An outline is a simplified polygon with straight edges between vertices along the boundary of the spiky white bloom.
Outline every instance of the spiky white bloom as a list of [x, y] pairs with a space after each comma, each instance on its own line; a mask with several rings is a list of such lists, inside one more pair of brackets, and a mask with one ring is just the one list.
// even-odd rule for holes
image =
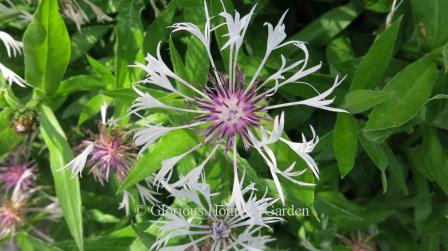
[[[62, 10], [65, 16], [73, 21], [77, 27], [78, 30], [81, 30], [81, 26], [90, 21], [88, 16], [77, 1], [78, 0], [59, 0], [60, 4], [61, 4]], [[87, 4], [94, 13], [98, 22], [109, 22], [113, 19], [106, 14], [97, 6], [88, 0], [83, 0], [83, 2]]]
[[[308, 169], [296, 169], [294, 163], [282, 168], [278, 166], [272, 145], [278, 143], [287, 144], [299, 157], [303, 158], [314, 175], [318, 178], [317, 164], [309, 155], [318, 141], [313, 129], [313, 139], [307, 142], [305, 137], [301, 143], [291, 142], [283, 136], [284, 115], [277, 116], [272, 120], [268, 114], [270, 110], [293, 106], [306, 106], [336, 112], [346, 112], [341, 109], [330, 107], [335, 98], [329, 98], [331, 94], [344, 78], [336, 77], [335, 82], [325, 91], [305, 100], [270, 105], [268, 97], [273, 95], [285, 85], [304, 84], [313, 87], [309, 83], [303, 82], [303, 78], [319, 70], [322, 63], [308, 67], [309, 53], [304, 42], [292, 40], [286, 41], [285, 26], [283, 22], [286, 12], [281, 17], [276, 25], [265, 23], [268, 31], [266, 49], [265, 53], [254, 75], [249, 78], [239, 70], [238, 61], [245, 34], [255, 10], [255, 5], [248, 14], [243, 16], [236, 11], [231, 15], [223, 4], [223, 11], [220, 15], [225, 21], [213, 28], [205, 1], [205, 25], [203, 30], [194, 24], [187, 22], [178, 23], [171, 26], [174, 32], [185, 31], [199, 39], [205, 48], [213, 69], [209, 76], [209, 83], [201, 87], [195, 86], [174, 73], [161, 58], [159, 42], [156, 56], [147, 55], [146, 64], [136, 63], [135, 67], [139, 67], [146, 72], [147, 76], [141, 83], [155, 85], [178, 95], [188, 103], [188, 109], [165, 104], [149, 94], [136, 89], [139, 96], [132, 107], [134, 113], [148, 109], [159, 108], [199, 115], [190, 124], [167, 127], [160, 125], [149, 125], [135, 134], [135, 142], [144, 151], [160, 138], [170, 131], [181, 129], [194, 130], [201, 125], [202, 142], [184, 153], [163, 161], [161, 170], [156, 177], [156, 182], [168, 181], [176, 164], [187, 155], [209, 144], [213, 146], [223, 145], [227, 154], [230, 150], [234, 176], [232, 199], [239, 211], [246, 208], [238, 172], [238, 155], [237, 142], [242, 141], [245, 149], [253, 148], [261, 155], [269, 168], [282, 202], [286, 201], [279, 177], [301, 185], [313, 185], [296, 179]], [[295, 48], [302, 52], [305, 58], [289, 64], [286, 58], [281, 54], [282, 64], [277, 71], [263, 80], [259, 76], [271, 54], [276, 50], [287, 46]], [[226, 41], [220, 49], [228, 51], [229, 57], [228, 74], [216, 70], [216, 65], [212, 57], [210, 45], [213, 30], [227, 28]], [[192, 90], [188, 95], [175, 88], [171, 82], [173, 80]], [[216, 152], [216, 148], [206, 156], [207, 162]], [[201, 163], [195, 170], [198, 171], [204, 167]]]
[[[162, 219], [158, 222], [162, 225], [160, 229], [162, 234], [150, 249], [166, 251], [175, 250], [263, 250], [266, 243], [274, 240], [267, 236], [259, 236], [259, 230], [264, 227], [268, 227], [268, 223], [272, 223], [282, 220], [278, 217], [266, 214], [268, 210], [277, 200], [264, 196], [258, 199], [254, 192], [254, 183], [242, 190], [242, 194], [249, 194], [249, 198], [246, 203], [247, 207], [247, 211], [243, 214], [239, 214], [235, 204], [231, 202], [221, 205], [216, 205], [212, 203], [212, 196], [209, 184], [199, 182], [194, 178], [187, 179], [180, 190], [176, 185], [164, 183], [165, 188], [176, 198], [180, 200], [187, 200], [193, 202], [202, 213], [195, 214], [198, 218], [188, 218], [183, 215], [177, 210], [163, 210]], [[178, 237], [187, 237], [188, 241], [184, 243], [174, 246], [168, 246], [170, 239]], [[187, 177], [195, 177], [196, 173], [194, 169], [195, 174], [187, 174]]]

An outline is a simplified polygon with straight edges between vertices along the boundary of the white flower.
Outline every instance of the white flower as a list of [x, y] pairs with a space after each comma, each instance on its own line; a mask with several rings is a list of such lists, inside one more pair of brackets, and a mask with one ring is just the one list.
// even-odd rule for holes
[[[245, 194], [251, 191], [247, 204], [248, 213], [238, 214], [234, 203], [230, 202], [224, 205], [218, 205], [212, 204], [211, 199], [212, 196], [209, 185], [204, 183], [196, 183], [191, 186], [187, 185], [183, 188], [179, 189], [169, 184], [165, 183], [164, 185], [173, 196], [180, 200], [188, 200], [194, 203], [199, 210], [203, 210], [203, 213], [198, 213], [196, 218], [188, 218], [181, 214], [179, 210], [165, 210], [159, 223], [162, 225], [160, 229], [162, 234], [150, 249], [165, 250], [197, 250], [201, 249], [212, 250], [263, 250], [266, 243], [274, 239], [258, 235], [260, 229], [268, 226], [267, 224], [280, 221], [281, 219], [273, 215], [267, 216], [268, 208], [274, 204], [276, 200], [264, 196], [258, 200], [253, 191], [253, 183], [241, 191]], [[174, 246], [168, 246], [169, 239], [186, 236], [184, 243]]]
[[[232, 14], [227, 11], [223, 3], [223, 11], [219, 15], [224, 18], [224, 22], [212, 28], [207, 7], [204, 1], [206, 20], [204, 30], [189, 22], [184, 22], [172, 25], [173, 32], [185, 31], [199, 39], [204, 46], [213, 69], [209, 75], [209, 82], [200, 87], [193, 85], [174, 73], [161, 58], [159, 42], [156, 56], [147, 55], [146, 64], [136, 63], [135, 66], [145, 71], [147, 75], [140, 83], [154, 85], [176, 94], [188, 104], [188, 109], [169, 105], [164, 103], [147, 93], [135, 89], [139, 96], [132, 107], [134, 113], [149, 109], [158, 108], [198, 114], [191, 122], [185, 125], [164, 126], [152, 125], [138, 131], [135, 136], [135, 144], [142, 146], [141, 153], [168, 132], [179, 129], [198, 131], [196, 127], [200, 126], [201, 143], [181, 154], [164, 161], [155, 181], [170, 183], [172, 172], [178, 162], [187, 155], [208, 145], [212, 146], [213, 151], [206, 153], [206, 162], [216, 153], [217, 146], [223, 146], [225, 155], [230, 152], [233, 170], [233, 179], [232, 201], [240, 212], [247, 211], [247, 206], [243, 196], [242, 183], [238, 174], [238, 141], [243, 143], [245, 150], [254, 149], [259, 153], [268, 166], [281, 200], [285, 200], [281, 184], [280, 177], [299, 185], [313, 186], [296, 178], [303, 174], [306, 169], [295, 170], [295, 163], [291, 163], [286, 167], [279, 167], [272, 147], [274, 143], [286, 144], [304, 160], [318, 179], [318, 166], [310, 154], [319, 139], [315, 135], [310, 142], [295, 143], [282, 138], [284, 123], [283, 113], [272, 120], [268, 114], [270, 110], [293, 106], [307, 106], [334, 112], [346, 112], [342, 109], [331, 107], [334, 99], [331, 94], [344, 78], [336, 77], [335, 82], [327, 91], [319, 93], [308, 83], [301, 80], [321, 68], [322, 63], [308, 67], [309, 53], [304, 42], [293, 40], [287, 41], [284, 22], [286, 11], [281, 17], [276, 25], [265, 23], [268, 32], [265, 53], [254, 75], [246, 80], [246, 74], [239, 69], [238, 61], [245, 35], [255, 10], [255, 5], [247, 15], [241, 15], [236, 11]], [[288, 84], [304, 84], [311, 87], [317, 92], [316, 96], [303, 100], [277, 104], [270, 104], [268, 97], [274, 95], [279, 89]], [[282, 66], [270, 76], [259, 80], [259, 74], [265, 67], [266, 62], [275, 50], [289, 46], [302, 51], [305, 58], [291, 63], [281, 54]], [[226, 29], [226, 43], [219, 49], [228, 51], [229, 61], [227, 74], [218, 70], [210, 52], [212, 33], [215, 29]], [[185, 184], [199, 178], [205, 165], [204, 163], [196, 167], [192, 177], [182, 177], [176, 184]], [[175, 81], [192, 90], [188, 95], [175, 88], [171, 81]]]

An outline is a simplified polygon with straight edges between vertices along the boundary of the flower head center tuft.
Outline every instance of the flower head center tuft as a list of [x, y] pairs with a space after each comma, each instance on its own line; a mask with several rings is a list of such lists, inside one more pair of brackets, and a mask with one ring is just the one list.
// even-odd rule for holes
[[219, 81], [212, 75], [210, 79], [211, 86], [204, 88], [209, 100], [199, 100], [198, 104], [201, 109], [206, 112], [203, 116], [200, 116], [200, 120], [212, 123], [205, 129], [204, 135], [206, 139], [219, 140], [225, 140], [227, 150], [232, 144], [236, 136], [240, 136], [247, 148], [249, 142], [248, 138], [251, 130], [259, 125], [264, 116], [260, 113], [265, 112], [265, 108], [260, 104], [265, 95], [256, 93], [255, 87], [245, 93], [244, 85], [245, 75], [240, 73], [233, 84], [224, 74], [217, 72], [216, 73], [220, 80]]
[[231, 235], [231, 231], [227, 224], [223, 221], [222, 222], [221, 220], [217, 222], [213, 222], [211, 226], [212, 236], [213, 239], [215, 240], [222, 239], [226, 239], [230, 237]]
[[20, 183], [21, 188], [26, 190], [33, 186], [34, 181], [36, 178], [35, 171], [32, 165], [27, 163], [14, 163], [16, 162], [8, 164], [10, 165], [0, 171], [0, 183], [2, 183], [4, 188], [8, 190], [13, 188]]

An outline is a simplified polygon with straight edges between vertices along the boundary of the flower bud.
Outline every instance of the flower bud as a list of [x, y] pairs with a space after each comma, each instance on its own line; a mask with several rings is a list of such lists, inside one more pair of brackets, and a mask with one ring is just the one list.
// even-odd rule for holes
[[28, 108], [24, 108], [22, 109], [18, 109], [13, 115], [11, 122], [11, 127], [15, 132], [16, 134], [23, 135], [28, 135], [36, 131], [39, 126], [38, 113], [33, 109]]

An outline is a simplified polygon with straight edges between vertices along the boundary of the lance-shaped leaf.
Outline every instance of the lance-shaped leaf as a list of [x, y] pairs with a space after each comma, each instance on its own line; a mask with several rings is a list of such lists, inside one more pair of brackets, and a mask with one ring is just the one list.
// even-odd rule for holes
[[172, 20], [176, 11], [177, 7], [181, 2], [177, 0], [173, 0], [168, 3], [160, 15], [150, 24], [146, 30], [146, 33], [144, 39], [143, 47], [143, 51], [150, 54], [155, 55], [157, 47], [159, 41], [163, 41], [167, 39], [172, 29], [166, 28], [172, 24]]
[[448, 182], [447, 184], [448, 176], [448, 159], [439, 139], [437, 133], [435, 129], [427, 126], [423, 127], [423, 156], [426, 169], [446, 194], [448, 194]]
[[70, 232], [74, 239], [79, 250], [83, 250], [83, 234], [81, 210], [81, 203], [80, 188], [78, 178], [72, 178], [70, 172], [63, 171], [59, 170], [74, 157], [65, 135], [58, 121], [50, 108], [42, 104], [40, 111], [41, 111], [41, 124], [40, 131], [49, 150], [51, 171], [53, 176], [56, 193], [66, 222]]
[[94, 26], [86, 27], [76, 33], [71, 37], [72, 45], [72, 54], [70, 60], [71, 63], [82, 57], [106, 34], [111, 27], [108, 25], [98, 25]]
[[0, 156], [7, 153], [13, 149], [18, 144], [22, 141], [23, 137], [16, 134], [12, 128], [10, 126], [10, 121], [12, 114], [12, 113], [11, 109], [3, 109], [0, 113], [0, 139], [1, 137], [0, 144]]
[[[119, 10], [120, 10], [117, 19], [118, 23], [115, 27], [115, 32], [117, 39], [115, 47], [115, 64], [116, 86], [117, 88], [122, 87], [126, 80], [135, 69], [129, 69], [128, 65], [133, 64], [136, 60], [143, 41], [143, 28], [141, 22], [141, 12], [144, 6], [143, 0], [129, 0], [127, 1], [120, 1]], [[131, 82], [136, 80], [134, 78]], [[141, 58], [144, 55], [140, 55]]]
[[387, 96], [389, 94], [382, 91], [364, 90], [356, 90], [348, 93], [345, 97], [342, 107], [349, 112], [353, 114], [361, 113], [368, 110], [381, 103]]
[[389, 93], [388, 97], [379, 105], [372, 110], [364, 131], [371, 131], [395, 128], [400, 126], [411, 120], [429, 99], [433, 85], [438, 76], [437, 68], [432, 56], [428, 55], [413, 63], [400, 72], [385, 86], [384, 91]]
[[350, 3], [331, 10], [321, 16], [308, 25], [298, 33], [289, 38], [293, 40], [298, 40], [308, 42], [314, 46], [321, 46], [325, 45], [333, 38], [346, 28], [361, 12], [362, 9], [354, 3]]
[[353, 169], [355, 162], [358, 146], [358, 127], [356, 119], [349, 114], [341, 113], [337, 115], [337, 118], [335, 128], [333, 134], [333, 149], [338, 165], [339, 170], [341, 177], [344, 177]]
[[377, 82], [382, 78], [388, 67], [393, 54], [395, 42], [400, 26], [402, 18], [399, 18], [386, 30], [380, 35], [370, 48], [366, 55], [362, 58], [361, 62], [356, 71], [351, 85], [351, 90], [369, 89]]
[[417, 0], [412, 0], [411, 5], [414, 15], [415, 29], [418, 29], [419, 33], [419, 37], [421, 44], [425, 46], [425, 47], [436, 48], [442, 45], [447, 42], [448, 38], [448, 29], [446, 28], [448, 24], [448, 15], [446, 15], [446, 11], [448, 7], [448, 1], [444, 0], [429, 0], [425, 1]]
[[25, 75], [26, 81], [36, 87], [43, 89], [47, 93], [54, 93], [58, 90], [58, 86], [63, 77], [69, 62], [71, 48], [69, 35], [65, 25], [59, 13], [58, 0], [42, 0], [30, 24], [25, 32], [23, 41], [24, 45], [25, 71]]
[[375, 165], [376, 166], [377, 166], [381, 173], [381, 178], [383, 189], [383, 193], [387, 193], [387, 183], [386, 170], [389, 164], [389, 161], [387, 153], [385, 149], [386, 147], [384, 143], [380, 144], [373, 142], [372, 142], [367, 139], [361, 134], [359, 136], [359, 140], [363, 148], [369, 157]]

